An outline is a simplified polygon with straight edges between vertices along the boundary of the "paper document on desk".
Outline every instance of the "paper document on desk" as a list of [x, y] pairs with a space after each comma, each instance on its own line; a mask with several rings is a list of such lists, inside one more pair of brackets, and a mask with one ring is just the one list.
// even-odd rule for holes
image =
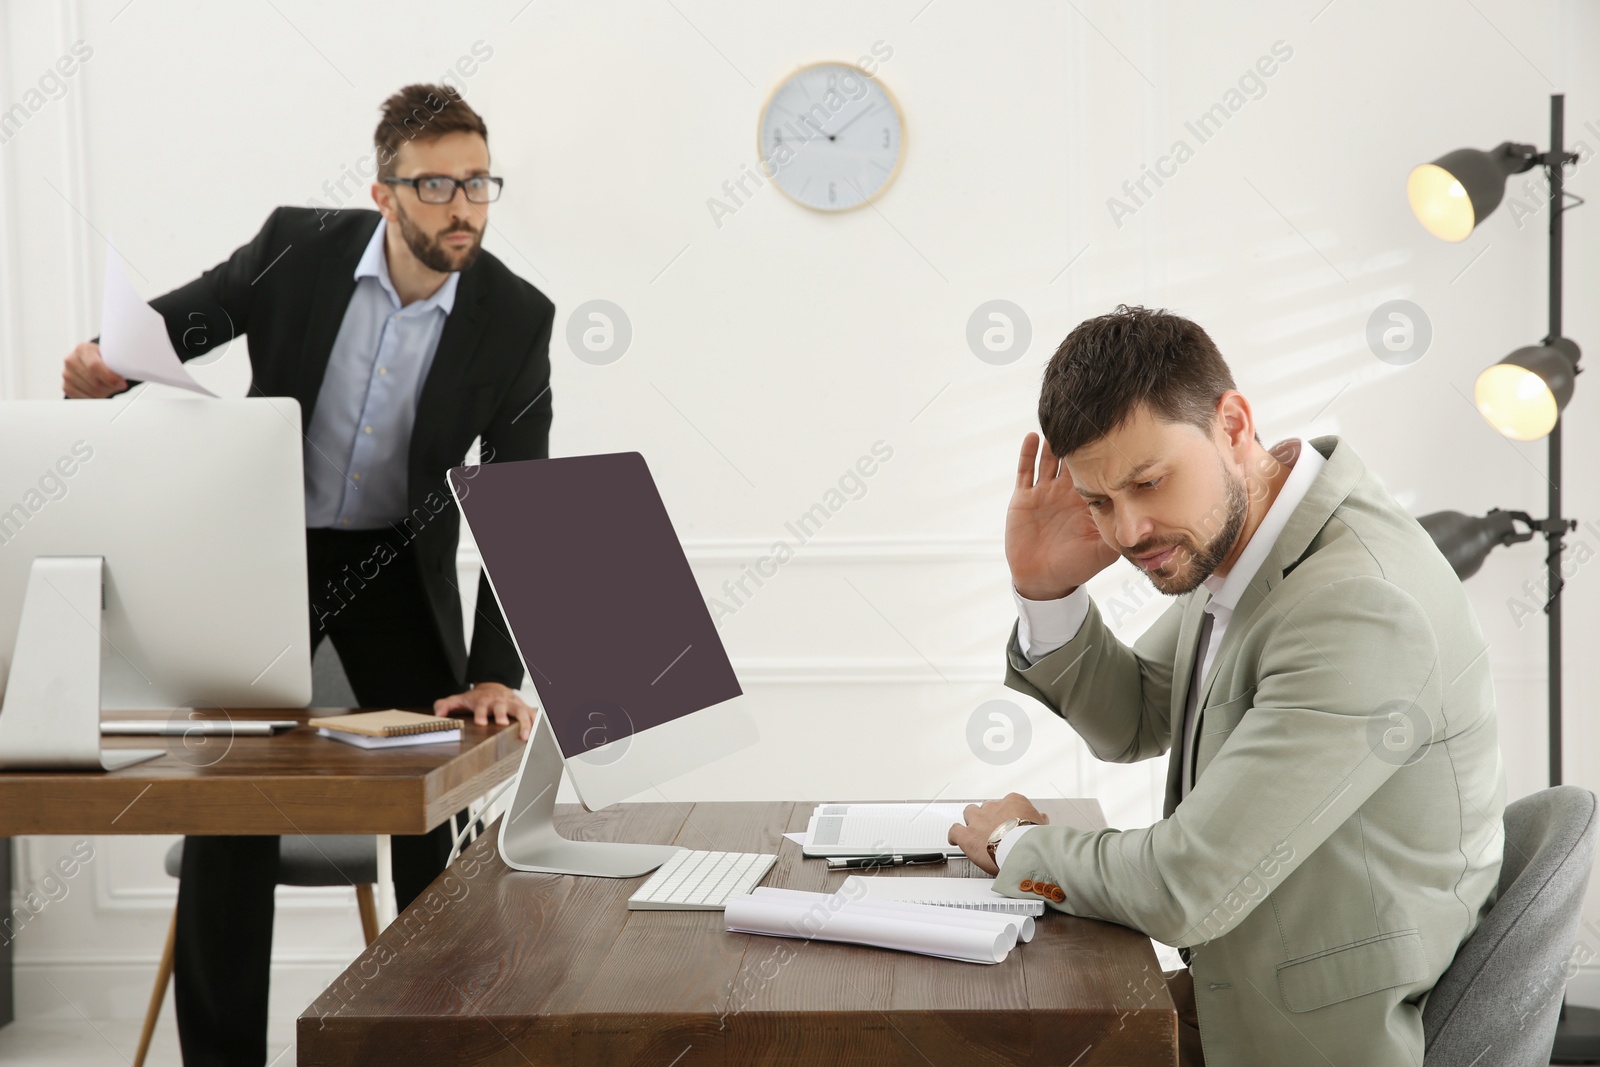
[[163, 317], [139, 296], [125, 272], [118, 254], [112, 248], [107, 252], [100, 337], [99, 343], [103, 359], [109, 368], [126, 378], [159, 383], [189, 390], [211, 397], [218, 395], [194, 380], [174, 350]]
[[962, 849], [949, 843], [948, 832], [952, 823], [963, 823], [966, 801], [941, 803], [878, 803], [817, 805], [809, 821], [802, 853], [808, 857], [863, 856], [897, 853], [942, 852], [951, 856], [961, 855]]
[[724, 913], [727, 930], [735, 932], [855, 943], [975, 963], [993, 964], [1002, 962], [1019, 941], [1033, 937], [1033, 920], [1029, 917], [898, 902], [855, 899], [844, 893], [828, 894], [759, 886], [750, 895], [727, 900]]
[[[854, 875], [847, 877], [840, 891], [845, 895], [868, 900], [897, 901], [1038, 917], [1044, 915], [1045, 907], [1042, 898], [1010, 898], [993, 890], [994, 878], [936, 877], [869, 877]], [[1023, 941], [1032, 940], [1031, 920], [1021, 936]]]

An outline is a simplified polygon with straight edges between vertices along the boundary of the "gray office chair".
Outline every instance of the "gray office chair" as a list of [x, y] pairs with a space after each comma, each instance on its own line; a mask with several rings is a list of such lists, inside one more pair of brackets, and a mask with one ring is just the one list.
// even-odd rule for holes
[[[277, 885], [318, 887], [354, 885], [366, 944], [371, 945], [378, 933], [373, 887], [377, 877], [376, 839], [369, 835], [318, 835], [314, 839], [301, 835], [284, 835], [280, 840]], [[133, 1065], [143, 1067], [155, 1026], [173, 970], [176, 916], [174, 912]], [[181, 872], [183, 843], [180, 839], [168, 850], [164, 864], [167, 875], [177, 879]]]
[[[301, 835], [281, 836], [277, 884], [316, 887], [354, 885], [366, 945], [370, 945], [379, 933], [373, 888], [377, 869], [375, 837], [355, 835], [320, 835], [313, 841]], [[313, 681], [312, 707], [354, 707], [358, 705], [331, 641], [323, 641], [312, 661]], [[175, 937], [175, 912], [153, 988], [133, 1067], [143, 1067], [151, 1038], [172, 975]], [[180, 877], [183, 844], [180, 839], [166, 854], [164, 865], [169, 877]]]
[[1566, 977], [1566, 966], [1576, 944], [1582, 905], [1596, 849], [1596, 797], [1587, 789], [1566, 785], [1541, 791], [1507, 805], [1504, 816], [1505, 846], [1497, 901], [1433, 988], [1424, 1006], [1425, 1067], [1466, 1067], [1469, 1063], [1502, 1067], [1543, 1067], [1549, 1063]]

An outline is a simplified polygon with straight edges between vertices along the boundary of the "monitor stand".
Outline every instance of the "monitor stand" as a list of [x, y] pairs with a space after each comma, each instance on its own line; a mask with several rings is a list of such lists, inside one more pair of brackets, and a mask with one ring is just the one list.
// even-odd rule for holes
[[102, 749], [100, 729], [100, 620], [103, 608], [103, 556], [38, 556], [32, 562], [0, 715], [0, 770], [115, 770], [165, 754], [163, 749]]
[[678, 851], [680, 846], [566, 839], [558, 833], [554, 823], [555, 800], [563, 767], [563, 758], [545, 710], [540, 710], [525, 751], [517, 782], [512, 789], [512, 799], [501, 822], [498, 845], [502, 860], [517, 871], [618, 878], [636, 877], [649, 873]]

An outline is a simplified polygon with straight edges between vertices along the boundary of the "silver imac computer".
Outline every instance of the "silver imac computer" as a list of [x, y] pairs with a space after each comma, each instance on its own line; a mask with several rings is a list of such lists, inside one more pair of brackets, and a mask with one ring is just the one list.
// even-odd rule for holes
[[517, 870], [629, 878], [650, 872], [677, 851], [677, 846], [571, 840], [557, 834], [552, 811], [563, 765], [584, 807], [592, 811], [645, 792], [670, 779], [756, 743], [758, 733], [722, 644], [644, 458], [634, 452], [509, 462], [451, 469], [448, 480], [483, 558], [483, 565], [542, 708], [498, 832], [503, 861]]
[[161, 709], [171, 715], [186, 707], [305, 707], [311, 695], [300, 408], [293, 398], [159, 399], [136, 391], [106, 400], [27, 400], [0, 403], [0, 770], [113, 769], [165, 754], [163, 750], [101, 749], [101, 708]]

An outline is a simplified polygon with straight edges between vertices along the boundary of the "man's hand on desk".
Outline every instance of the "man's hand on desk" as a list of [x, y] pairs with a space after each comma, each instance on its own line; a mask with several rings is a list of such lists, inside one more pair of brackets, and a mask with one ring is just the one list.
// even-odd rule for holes
[[1026, 819], [1038, 824], [1048, 824], [1048, 816], [1038, 811], [1025, 796], [1013, 792], [998, 800], [988, 801], [980, 805], [968, 805], [964, 811], [965, 824], [952, 824], [947, 840], [953, 845], [959, 846], [971, 861], [991, 876], [998, 874], [998, 867], [989, 856], [988, 841], [994, 830], [1002, 823], [1010, 819]]
[[456, 710], [467, 710], [473, 713], [474, 723], [487, 726], [491, 712], [497, 725], [508, 725], [513, 715], [519, 724], [519, 738], [525, 741], [529, 737], [537, 710], [525, 703], [517, 691], [499, 683], [476, 683], [469, 691], [436, 700], [434, 708], [436, 716], [445, 716]]

